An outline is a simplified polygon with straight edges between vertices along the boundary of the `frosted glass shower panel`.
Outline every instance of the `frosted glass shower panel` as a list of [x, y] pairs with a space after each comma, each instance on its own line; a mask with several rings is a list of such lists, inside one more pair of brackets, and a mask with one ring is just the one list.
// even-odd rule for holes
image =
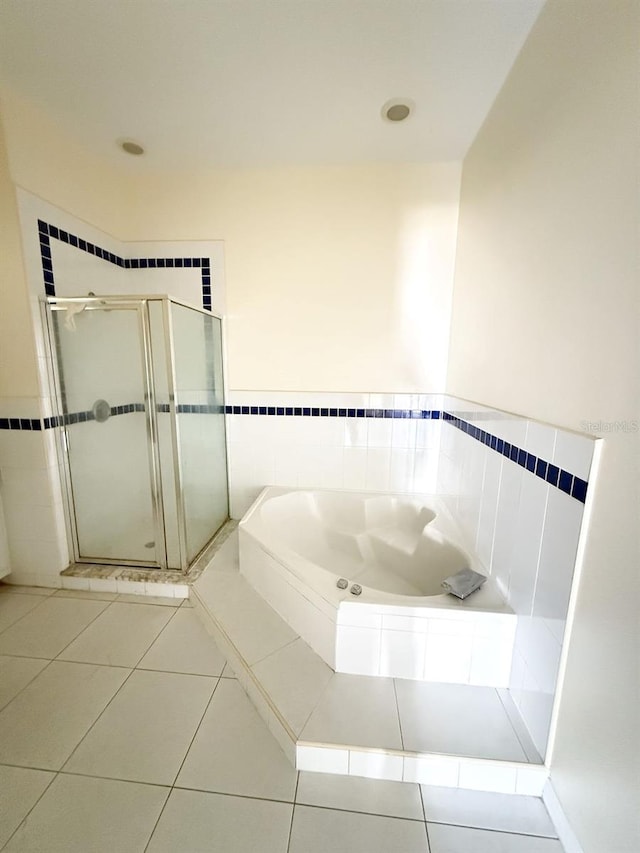
[[145, 369], [142, 341], [141, 311], [138, 305], [104, 307], [86, 306], [80, 311], [73, 305], [53, 313], [63, 413], [66, 423], [68, 465], [71, 479], [80, 558], [147, 562], [157, 560], [147, 433]]
[[173, 302], [170, 306], [172, 324], [179, 445], [185, 514], [187, 554], [189, 562], [194, 558], [228, 517], [228, 505], [221, 334], [221, 321]]

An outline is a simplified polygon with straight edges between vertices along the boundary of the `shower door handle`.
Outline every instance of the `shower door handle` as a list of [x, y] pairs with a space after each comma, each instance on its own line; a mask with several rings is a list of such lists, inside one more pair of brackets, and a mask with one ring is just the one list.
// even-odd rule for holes
[[95, 420], [100, 423], [107, 421], [111, 415], [111, 408], [108, 402], [103, 399], [97, 399], [94, 403], [91, 409]]

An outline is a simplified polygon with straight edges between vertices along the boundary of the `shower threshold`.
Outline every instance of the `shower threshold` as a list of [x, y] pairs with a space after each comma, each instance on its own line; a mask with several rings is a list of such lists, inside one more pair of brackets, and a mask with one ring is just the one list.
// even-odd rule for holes
[[143, 568], [124, 565], [110, 565], [94, 563], [72, 563], [60, 573], [62, 588], [98, 592], [126, 593], [153, 596], [189, 598], [189, 588], [201, 575], [231, 533], [237, 528], [238, 522], [234, 520], [228, 520], [194, 561], [186, 573], [178, 570], [164, 570], [153, 568]]

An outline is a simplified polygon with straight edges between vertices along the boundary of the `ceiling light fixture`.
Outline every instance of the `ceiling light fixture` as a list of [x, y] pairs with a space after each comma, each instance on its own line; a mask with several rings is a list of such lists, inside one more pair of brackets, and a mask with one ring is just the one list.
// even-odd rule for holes
[[141, 156], [144, 152], [144, 148], [139, 144], [132, 140], [125, 140], [118, 143], [122, 150], [128, 154], [136, 156]]
[[414, 106], [413, 102], [409, 99], [403, 98], [395, 98], [386, 102], [382, 107], [381, 114], [384, 120], [395, 123], [401, 122], [407, 119], [412, 113]]

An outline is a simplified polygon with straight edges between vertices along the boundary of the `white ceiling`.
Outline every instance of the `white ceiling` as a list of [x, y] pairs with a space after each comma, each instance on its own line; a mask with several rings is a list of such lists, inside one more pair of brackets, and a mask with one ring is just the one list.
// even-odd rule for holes
[[[93, 151], [117, 161], [125, 157], [114, 141], [125, 136], [140, 141], [148, 151], [138, 165], [155, 169], [392, 161], [459, 160], [465, 155], [539, 13], [545, 0], [0, 0], [0, 83], [33, 101]], [[383, 103], [393, 97], [409, 97], [416, 103], [414, 114], [403, 124], [384, 123], [379, 114]]]

